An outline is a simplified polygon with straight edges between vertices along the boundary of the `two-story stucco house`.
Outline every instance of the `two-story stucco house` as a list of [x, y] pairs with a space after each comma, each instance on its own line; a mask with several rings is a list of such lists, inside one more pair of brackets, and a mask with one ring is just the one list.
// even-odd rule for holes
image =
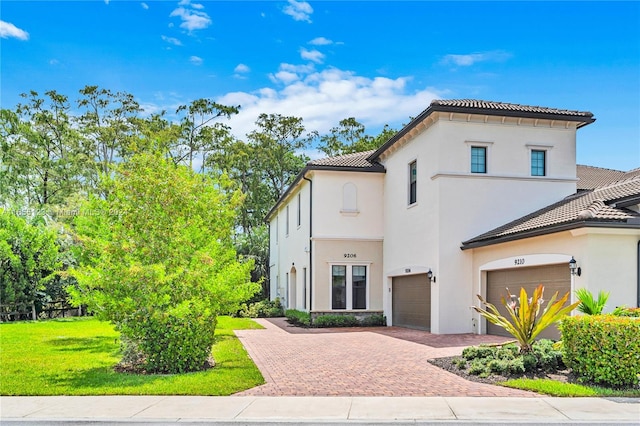
[[476, 314], [469, 306], [478, 304], [476, 293], [497, 305], [507, 286], [514, 293], [524, 286], [530, 292], [537, 284], [544, 283], [547, 297], [557, 290], [563, 294], [581, 286], [593, 292], [605, 289], [611, 292], [609, 306], [638, 306], [640, 247], [640, 168], [629, 173], [576, 165], [576, 130], [595, 121], [591, 113], [475, 100], [432, 101], [431, 105], [376, 151], [311, 161], [268, 214], [271, 232], [270, 241], [271, 298], [280, 297], [288, 308], [306, 310], [315, 315], [328, 312], [361, 314], [385, 313], [389, 325], [426, 329], [434, 333], [501, 333]]

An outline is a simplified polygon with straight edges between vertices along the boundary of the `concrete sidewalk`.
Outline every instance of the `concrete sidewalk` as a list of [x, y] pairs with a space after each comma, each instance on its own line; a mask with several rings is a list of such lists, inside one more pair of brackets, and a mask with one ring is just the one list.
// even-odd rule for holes
[[0, 397], [0, 423], [13, 422], [140, 422], [155, 423], [199, 421], [227, 423], [279, 422], [310, 423], [314, 422], [347, 423], [450, 421], [488, 423], [563, 423], [640, 424], [640, 399], [569, 398], [463, 397], [250, 397], [136, 396], [102, 396]]

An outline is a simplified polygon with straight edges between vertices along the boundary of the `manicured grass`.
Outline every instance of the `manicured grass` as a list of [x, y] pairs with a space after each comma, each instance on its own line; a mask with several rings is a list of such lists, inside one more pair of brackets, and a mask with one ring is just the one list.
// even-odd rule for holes
[[250, 319], [220, 317], [216, 331], [216, 343], [212, 352], [216, 363], [215, 368], [201, 372], [171, 375], [137, 375], [114, 372], [113, 368], [120, 360], [118, 334], [110, 324], [91, 318], [80, 318], [32, 322], [0, 323], [0, 395], [229, 395], [264, 383], [263, 377], [233, 332], [234, 329], [248, 329], [263, 328]]
[[507, 387], [531, 391], [552, 396], [563, 397], [640, 397], [640, 389], [616, 390], [597, 386], [583, 385], [572, 383], [565, 383], [549, 379], [529, 379], [521, 378], [507, 381], [500, 384]]

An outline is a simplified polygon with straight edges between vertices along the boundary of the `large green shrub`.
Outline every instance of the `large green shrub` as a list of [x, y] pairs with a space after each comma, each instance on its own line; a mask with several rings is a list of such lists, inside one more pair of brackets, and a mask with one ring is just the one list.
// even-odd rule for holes
[[0, 207], [0, 300], [3, 305], [9, 305], [14, 312], [31, 312], [34, 305], [40, 306], [46, 297], [47, 284], [56, 278], [54, 272], [61, 266], [55, 232], [46, 227], [43, 222], [32, 223], [5, 210]]
[[[81, 207], [76, 220], [77, 231], [85, 250], [81, 259], [81, 266], [72, 271], [79, 283], [72, 293], [75, 302], [85, 304], [101, 318], [113, 322], [124, 338], [122, 344], [131, 346], [124, 351], [130, 359], [141, 359], [143, 369], [148, 371], [176, 373], [200, 369], [207, 361], [213, 345], [217, 315], [238, 310], [241, 304], [259, 291], [260, 285], [249, 281], [252, 262], [239, 261], [233, 246], [232, 235], [235, 211], [242, 199], [240, 194], [229, 190], [227, 183], [222, 180], [214, 181], [183, 166], [178, 166], [158, 155], [145, 154], [136, 156], [119, 167], [113, 177], [105, 183], [106, 199], [93, 198]], [[138, 358], [130, 354], [136, 351], [140, 352]]]
[[563, 342], [563, 362], [574, 371], [578, 376], [587, 381], [610, 386], [636, 386], [639, 380], [640, 370], [640, 320], [632, 318], [618, 317], [609, 315], [591, 316], [568, 317], [562, 320], [560, 326]]
[[242, 308], [238, 313], [238, 316], [245, 318], [267, 318], [280, 317], [284, 316], [284, 310], [280, 301], [278, 297], [274, 301], [267, 300], [263, 300], [248, 304], [244, 304]]

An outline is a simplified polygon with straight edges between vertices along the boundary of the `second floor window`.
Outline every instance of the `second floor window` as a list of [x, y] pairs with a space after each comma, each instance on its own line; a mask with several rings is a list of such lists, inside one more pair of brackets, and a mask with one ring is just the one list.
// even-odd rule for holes
[[417, 201], [417, 163], [418, 162], [414, 161], [409, 164], [409, 205], [415, 204]]
[[486, 164], [487, 166], [486, 157], [486, 147], [477, 147], [473, 146], [471, 149], [471, 173], [486, 173]]
[[531, 176], [546, 176], [546, 151], [542, 150], [531, 150]]

